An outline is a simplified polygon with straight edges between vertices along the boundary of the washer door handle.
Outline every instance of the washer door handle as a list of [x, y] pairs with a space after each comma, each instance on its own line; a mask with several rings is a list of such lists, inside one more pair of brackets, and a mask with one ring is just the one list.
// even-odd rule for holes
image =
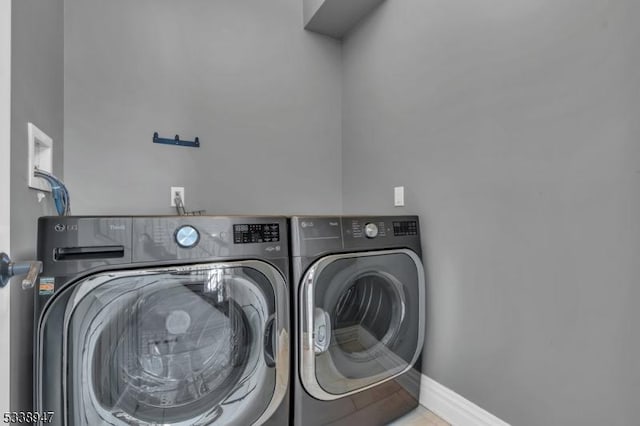
[[264, 332], [263, 341], [265, 362], [270, 369], [276, 366], [275, 352], [276, 344], [275, 321], [275, 314], [272, 314], [266, 323]]
[[331, 323], [329, 314], [321, 308], [316, 307], [314, 310], [314, 327], [313, 332], [314, 340], [314, 351], [317, 355], [325, 352], [329, 349], [331, 332]]

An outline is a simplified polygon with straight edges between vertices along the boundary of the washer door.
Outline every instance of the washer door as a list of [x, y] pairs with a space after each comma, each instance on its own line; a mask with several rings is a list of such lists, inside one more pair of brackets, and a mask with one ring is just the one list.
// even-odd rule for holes
[[69, 424], [151, 425], [259, 424], [270, 417], [283, 399], [288, 379], [288, 326], [287, 293], [283, 277], [270, 265], [255, 260], [234, 263], [201, 265], [172, 269], [121, 272], [93, 276], [75, 285], [66, 308], [64, 320], [63, 391], [66, 396], [66, 416]]
[[423, 267], [418, 256], [410, 250], [391, 250], [385, 251], [338, 255], [324, 257], [312, 265], [303, 278], [300, 296], [300, 322], [301, 326], [300, 353], [300, 374], [304, 387], [313, 397], [323, 400], [331, 400], [366, 389], [393, 378], [412, 368], [421, 352], [424, 338], [424, 306], [425, 288]]

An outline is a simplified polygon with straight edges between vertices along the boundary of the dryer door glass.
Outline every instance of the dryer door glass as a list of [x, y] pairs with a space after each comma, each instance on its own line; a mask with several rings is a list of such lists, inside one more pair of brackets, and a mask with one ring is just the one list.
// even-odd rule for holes
[[214, 424], [254, 424], [282, 399], [276, 365], [279, 357], [287, 357], [287, 348], [281, 339], [286, 338], [286, 306], [279, 305], [276, 297], [287, 296], [282, 275], [263, 262], [251, 261], [232, 264], [213, 264], [167, 270], [118, 273], [93, 277], [75, 287], [65, 314], [67, 372], [66, 377], [68, 417], [72, 424], [169, 424], [173, 425]]
[[305, 387], [316, 398], [331, 399], [375, 385], [403, 373], [413, 366], [421, 352], [424, 332], [424, 282], [422, 266], [415, 253], [404, 250], [324, 257], [308, 270], [302, 288], [302, 321], [303, 325], [301, 373]]

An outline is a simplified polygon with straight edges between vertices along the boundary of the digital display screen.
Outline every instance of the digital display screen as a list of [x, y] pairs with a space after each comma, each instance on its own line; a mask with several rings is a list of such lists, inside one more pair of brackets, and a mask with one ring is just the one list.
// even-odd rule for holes
[[398, 222], [393, 222], [393, 226], [394, 236], [409, 236], [418, 234], [417, 229], [417, 221], [400, 221]]
[[280, 240], [279, 229], [279, 224], [241, 224], [233, 226], [234, 243], [237, 244], [258, 243], [277, 242]]

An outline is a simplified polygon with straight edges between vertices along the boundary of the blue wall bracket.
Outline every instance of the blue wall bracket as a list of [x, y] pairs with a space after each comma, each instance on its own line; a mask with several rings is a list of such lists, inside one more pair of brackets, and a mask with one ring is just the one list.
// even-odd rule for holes
[[160, 138], [156, 131], [153, 136], [153, 143], [165, 144], [169, 145], [190, 147], [199, 148], [200, 146], [199, 138], [196, 136], [194, 141], [180, 140], [179, 135], [175, 135], [174, 139], [164, 138]]

